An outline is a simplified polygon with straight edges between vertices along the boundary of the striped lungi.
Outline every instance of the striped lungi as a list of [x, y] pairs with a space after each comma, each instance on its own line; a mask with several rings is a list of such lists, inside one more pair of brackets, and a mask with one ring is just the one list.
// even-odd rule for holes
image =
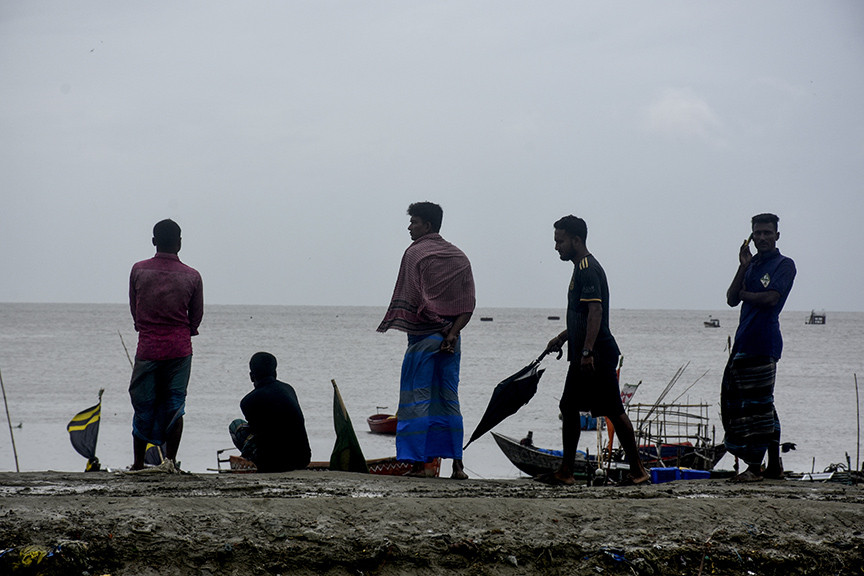
[[455, 354], [439, 352], [443, 337], [440, 333], [426, 336], [409, 336], [409, 346], [403, 360], [400, 388], [400, 398], [397, 416], [397, 431], [396, 444], [398, 460], [418, 462], [431, 462], [435, 457], [462, 459], [463, 421], [458, 400], [458, 388], [461, 351], [460, 339], [456, 341]]
[[761, 464], [769, 445], [779, 443], [780, 433], [780, 422], [774, 406], [774, 390], [776, 370], [776, 362], [772, 357], [736, 357], [731, 359], [725, 368], [721, 392], [721, 402], [722, 420], [725, 432], [725, 445], [728, 451], [748, 464]]

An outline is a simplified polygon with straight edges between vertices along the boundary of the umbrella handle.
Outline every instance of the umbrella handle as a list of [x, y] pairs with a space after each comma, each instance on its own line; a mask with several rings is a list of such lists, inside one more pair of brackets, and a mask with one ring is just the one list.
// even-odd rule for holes
[[[538, 363], [544, 359], [550, 352], [549, 350], [545, 350], [534, 362], [534, 363]], [[562, 358], [563, 352], [563, 348], [558, 350], [556, 359], [559, 360]]]

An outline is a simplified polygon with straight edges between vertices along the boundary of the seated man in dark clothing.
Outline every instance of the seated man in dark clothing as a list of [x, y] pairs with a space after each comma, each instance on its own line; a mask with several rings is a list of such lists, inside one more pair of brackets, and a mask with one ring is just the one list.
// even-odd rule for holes
[[294, 390], [290, 385], [276, 379], [277, 360], [273, 355], [265, 352], [258, 352], [250, 359], [250, 376], [255, 388], [242, 399], [240, 406], [246, 420], [237, 419], [228, 427], [235, 445], [240, 450], [243, 457], [254, 462], [259, 472], [282, 472], [306, 468], [312, 456], [305, 427], [304, 418]]

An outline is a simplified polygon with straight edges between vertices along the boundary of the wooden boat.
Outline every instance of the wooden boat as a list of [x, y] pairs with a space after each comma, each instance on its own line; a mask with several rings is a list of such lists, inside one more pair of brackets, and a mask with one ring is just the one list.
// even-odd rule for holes
[[382, 434], [395, 435], [397, 431], [397, 416], [390, 414], [382, 414], [378, 413], [370, 416], [367, 419], [367, 423], [371, 432], [373, 433]]
[[[550, 472], [553, 472], [559, 468], [563, 458], [560, 451], [550, 450], [522, 444], [517, 440], [493, 431], [491, 433], [497, 444], [508, 459], [520, 470], [531, 477]], [[591, 462], [584, 453], [578, 453], [574, 465], [574, 476], [584, 478], [592, 475], [596, 465]]]
[[710, 316], [709, 316], [708, 320], [704, 321], [704, 323], [703, 323], [705, 327], [718, 328], [720, 327], [720, 322], [718, 318], [714, 318]]
[[[727, 452], [723, 443], [715, 444], [708, 433], [708, 404], [628, 404], [627, 409], [634, 428], [642, 460], [646, 467], [679, 467], [707, 471], [711, 471]], [[562, 460], [561, 452], [524, 445], [515, 439], [492, 432], [498, 446], [511, 462], [525, 473], [533, 476], [557, 470]], [[595, 456], [578, 455], [573, 467], [583, 477], [597, 468]], [[605, 468], [618, 471], [628, 469], [623, 449], [612, 450], [611, 462], [601, 464]]]
[[[562, 460], [561, 451], [545, 449], [524, 445], [512, 438], [493, 432], [493, 437], [504, 454], [519, 470], [531, 476], [535, 476], [556, 471], [560, 467]], [[666, 444], [660, 447], [660, 457], [657, 456], [657, 447], [652, 445], [640, 445], [640, 453], [646, 468], [663, 467], [678, 467], [699, 470], [710, 470], [720, 458], [713, 459], [699, 453], [691, 443]], [[578, 452], [574, 465], [574, 476], [581, 478], [588, 478], [597, 467], [596, 459], [592, 456], [588, 456]], [[613, 460], [612, 464], [616, 470], [630, 469], [625, 463]], [[720, 457], [726, 452], [723, 448]], [[710, 466], [706, 467], [706, 462], [710, 462]]]
[[[412, 466], [410, 462], [398, 461], [394, 456], [385, 458], [371, 459], [366, 460], [370, 474], [380, 475], [401, 476], [407, 475], [411, 470]], [[257, 469], [254, 463], [238, 455], [229, 455], [227, 459], [218, 458], [223, 451], [217, 452], [218, 472], [244, 473], [255, 473]], [[439, 477], [440, 471], [441, 459], [437, 457], [434, 461], [425, 465], [426, 477]], [[306, 469], [318, 471], [329, 470], [329, 462], [319, 461], [310, 463]], [[223, 463], [229, 464], [227, 469], [222, 468]]]

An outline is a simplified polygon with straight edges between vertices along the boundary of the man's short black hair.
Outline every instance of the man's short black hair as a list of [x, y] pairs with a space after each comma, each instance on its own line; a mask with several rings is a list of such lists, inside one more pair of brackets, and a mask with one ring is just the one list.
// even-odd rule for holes
[[157, 223], [153, 229], [153, 237], [157, 250], [166, 249], [170, 250], [174, 248], [179, 244], [181, 237], [181, 229], [177, 223], [170, 219], [166, 219]]
[[410, 216], [416, 217], [430, 224], [432, 232], [436, 233], [440, 231], [443, 219], [443, 210], [440, 205], [429, 202], [419, 202], [410, 204], [406, 213]]
[[582, 219], [573, 215], [569, 215], [563, 217], [554, 223], [554, 228], [563, 231], [567, 234], [572, 237], [580, 238], [584, 244], [586, 242], [588, 232], [586, 222]]
[[276, 376], [277, 359], [272, 354], [265, 352], [257, 352], [251, 358], [249, 364], [250, 372], [254, 378], [257, 378], [271, 376]]
[[751, 222], [751, 228], [758, 223], [769, 223], [774, 225], [775, 232], [778, 228], [779, 218], [777, 215], [770, 213], [761, 213], [763, 214], [758, 214], [752, 217]]

